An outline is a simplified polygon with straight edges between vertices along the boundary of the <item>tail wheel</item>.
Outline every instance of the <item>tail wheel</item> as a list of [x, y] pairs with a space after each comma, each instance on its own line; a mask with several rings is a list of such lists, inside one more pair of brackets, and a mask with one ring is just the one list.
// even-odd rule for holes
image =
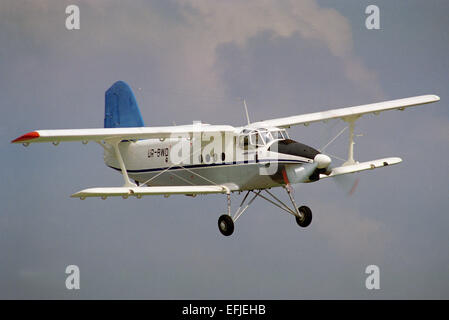
[[310, 208], [306, 206], [302, 206], [298, 208], [298, 210], [300, 213], [300, 217], [297, 217], [295, 218], [298, 225], [302, 227], [306, 227], [309, 226], [312, 221], [312, 212]]
[[231, 216], [230, 216], [226, 214], [221, 216], [220, 216], [218, 220], [218, 227], [221, 233], [225, 236], [229, 236], [233, 233], [234, 229], [234, 222]]

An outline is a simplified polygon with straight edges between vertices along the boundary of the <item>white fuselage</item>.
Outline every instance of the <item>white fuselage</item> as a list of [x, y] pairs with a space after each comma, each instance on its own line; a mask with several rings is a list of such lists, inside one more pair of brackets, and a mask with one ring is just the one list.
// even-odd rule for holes
[[[195, 148], [198, 142], [193, 138], [182, 138], [152, 139], [133, 141], [124, 141], [119, 144], [119, 149], [130, 178], [141, 184], [151, 186], [209, 185], [213, 184], [228, 185], [231, 190], [248, 190], [275, 187], [283, 184], [281, 170], [285, 164], [293, 164], [300, 165], [304, 163], [311, 163], [311, 159], [268, 151], [270, 144], [251, 147], [244, 146], [238, 142], [239, 135], [235, 134], [220, 141], [220, 148], [211, 147], [210, 141], [200, 143], [201, 147]], [[120, 166], [113, 150], [105, 147], [104, 160], [106, 165], [120, 171]]]

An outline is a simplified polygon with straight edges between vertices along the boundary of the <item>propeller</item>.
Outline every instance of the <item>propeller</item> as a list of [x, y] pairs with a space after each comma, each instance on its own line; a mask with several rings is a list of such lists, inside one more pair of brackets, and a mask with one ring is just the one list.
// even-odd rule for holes
[[[347, 175], [343, 175], [334, 177], [333, 179], [339, 186], [348, 196], [352, 196], [355, 192], [359, 184], [359, 177], [354, 174], [349, 174]], [[324, 152], [324, 150], [328, 147], [339, 137], [348, 129], [348, 125], [338, 132], [338, 134], [331, 139], [322, 147], [318, 149], [320, 152]], [[343, 164], [346, 160], [332, 154], [326, 153], [329, 157], [342, 161]], [[332, 167], [336, 167], [342, 165], [336, 165], [329, 167], [328, 172], [332, 171]], [[361, 136], [360, 134], [356, 136]]]
[[[342, 166], [346, 160], [324, 151], [348, 129], [348, 125], [342, 129], [336, 135], [320, 148], [316, 150], [320, 152], [314, 156], [313, 162], [297, 166], [286, 167], [286, 173], [289, 181], [294, 184], [304, 182], [316, 181], [319, 180], [320, 174], [324, 174], [329, 175], [332, 171], [333, 168]], [[349, 196], [354, 194], [359, 183], [359, 178], [352, 174], [351, 174], [334, 177], [333, 179], [345, 193]], [[341, 161], [341, 163], [333, 164], [331, 158]]]
[[355, 192], [359, 184], [359, 182], [360, 178], [354, 174], [346, 174], [348, 175], [343, 175], [334, 177], [333, 179], [335, 182], [344, 193], [348, 196], [352, 196]]
[[319, 174], [327, 171], [329, 166], [331, 162], [331, 158], [324, 154], [317, 154], [314, 158], [313, 163], [308, 163], [301, 166], [289, 167], [286, 168], [288, 178], [291, 183], [298, 183], [302, 182], [315, 181], [319, 179]]

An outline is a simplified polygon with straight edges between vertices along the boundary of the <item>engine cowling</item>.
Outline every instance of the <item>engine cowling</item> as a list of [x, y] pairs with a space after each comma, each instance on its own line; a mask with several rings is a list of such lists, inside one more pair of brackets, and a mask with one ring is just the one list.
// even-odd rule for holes
[[331, 160], [329, 156], [322, 154], [317, 154], [314, 158], [314, 162], [305, 164], [297, 165], [287, 165], [285, 168], [288, 179], [290, 183], [299, 183], [310, 182], [319, 180], [319, 174], [326, 172], [331, 162]]

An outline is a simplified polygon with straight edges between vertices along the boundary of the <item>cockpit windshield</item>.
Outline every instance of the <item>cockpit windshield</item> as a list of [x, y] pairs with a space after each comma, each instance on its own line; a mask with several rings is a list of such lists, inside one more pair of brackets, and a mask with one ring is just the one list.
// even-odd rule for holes
[[285, 129], [279, 129], [277, 128], [273, 129], [259, 128], [252, 130], [244, 129], [240, 136], [240, 141], [241, 145], [245, 147], [248, 146], [248, 143], [253, 146], [263, 146], [269, 144], [273, 141], [278, 140], [284, 140], [289, 138]]
[[286, 133], [285, 129], [283, 130], [275, 130], [271, 131], [271, 133], [273, 137], [274, 140], [283, 140], [288, 138], [288, 137]]

